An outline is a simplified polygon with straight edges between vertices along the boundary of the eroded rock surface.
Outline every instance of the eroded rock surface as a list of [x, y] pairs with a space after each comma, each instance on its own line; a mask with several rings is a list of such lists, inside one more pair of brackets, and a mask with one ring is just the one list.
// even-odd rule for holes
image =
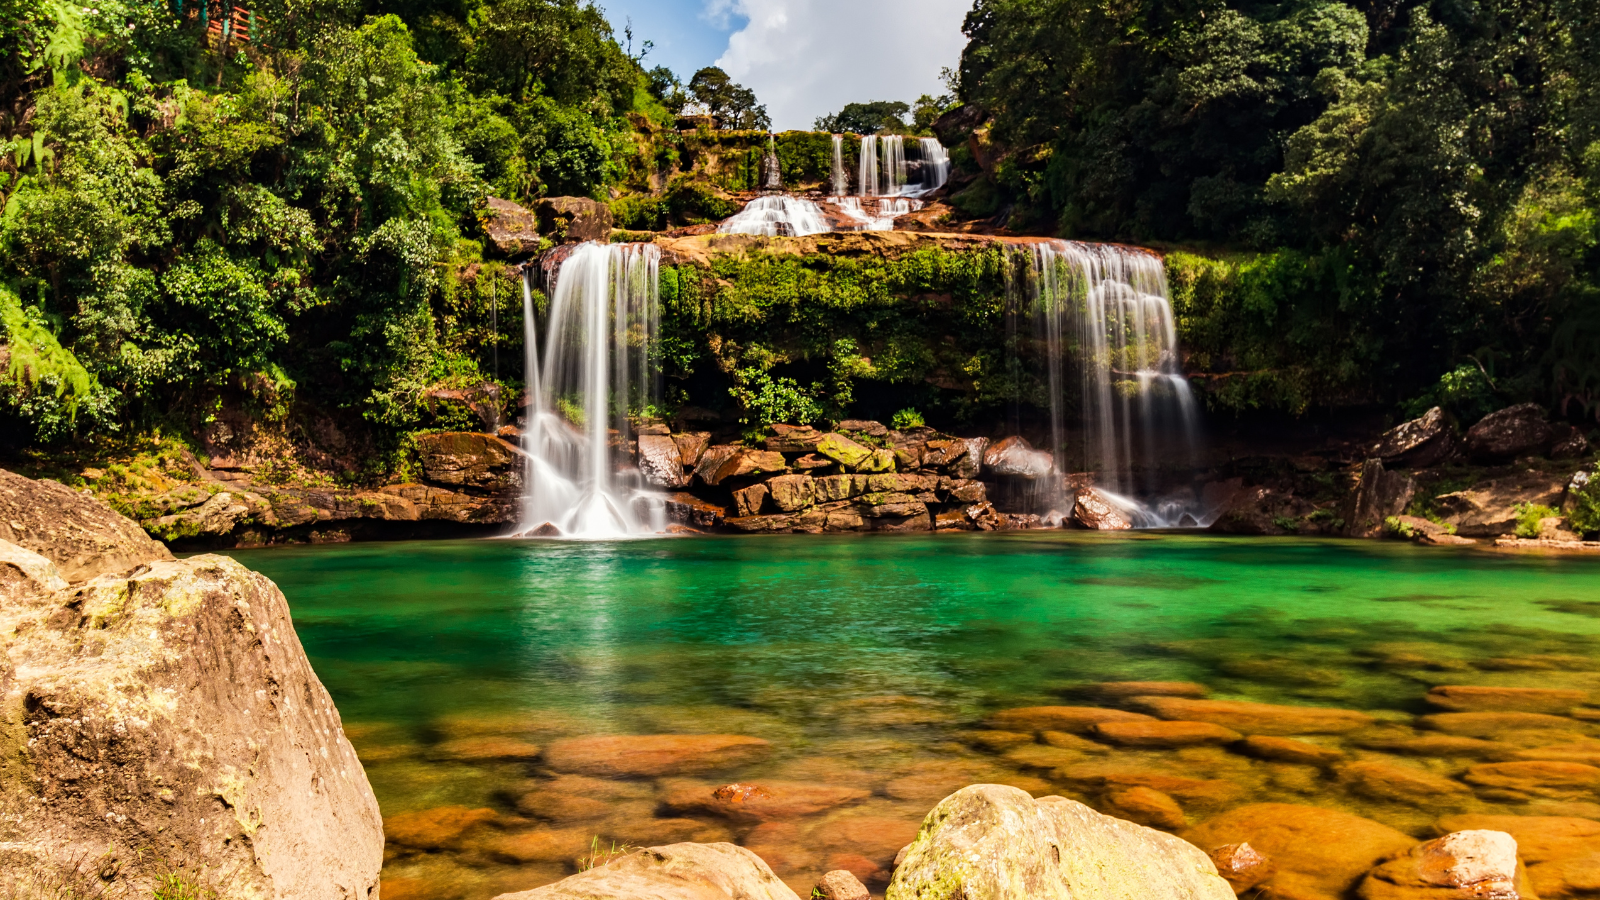
[[[229, 559], [208, 555], [177, 561], [106, 507], [74, 516], [70, 539], [42, 546], [42, 554], [0, 540], [0, 748], [0, 873], [44, 883], [89, 861], [102, 875], [148, 895], [156, 879], [179, 866], [226, 880], [214, 886], [240, 898], [375, 899], [383, 842], [378, 806], [330, 698], [312, 671], [292, 626], [285, 598], [270, 581]], [[63, 499], [54, 487], [8, 476], [8, 494], [42, 512]], [[56, 575], [64, 562], [75, 576]]]
[[992, 900], [1146, 900], [1159, 897], [1174, 900], [1229, 900], [1235, 895], [1203, 851], [1173, 836], [1123, 820], [1105, 816], [1082, 804], [1059, 797], [1033, 798], [1018, 788], [980, 783], [948, 796], [930, 812], [895, 873], [886, 893], [887, 900], [952, 900], [971, 897]]
[[97, 500], [52, 481], [33, 481], [0, 468], [0, 539], [47, 557], [67, 581], [82, 581], [99, 574], [129, 571], [143, 564], [173, 558], [165, 546], [151, 539], [139, 525]]
[[783, 883], [760, 857], [744, 848], [727, 843], [680, 843], [634, 851], [623, 857], [546, 886], [527, 891], [499, 895], [495, 900], [652, 900], [799, 900], [796, 894]]

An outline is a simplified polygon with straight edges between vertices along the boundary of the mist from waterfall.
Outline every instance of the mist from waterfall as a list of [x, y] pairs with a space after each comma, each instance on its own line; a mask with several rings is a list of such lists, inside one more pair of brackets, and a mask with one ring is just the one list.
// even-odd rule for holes
[[754, 198], [737, 214], [722, 222], [716, 230], [720, 233], [747, 234], [770, 236], [802, 236], [827, 232], [830, 228], [818, 204], [803, 198], [786, 195], [771, 195]]
[[[1175, 328], [1162, 260], [1153, 253], [1119, 246], [1042, 240], [1018, 248], [1027, 255], [1022, 296], [1044, 346], [1051, 411], [1051, 436], [1057, 471], [1091, 472], [1095, 486], [1125, 510], [1138, 528], [1206, 524], [1207, 516], [1191, 496], [1161, 496], [1160, 469], [1191, 468], [1197, 462], [1200, 440], [1198, 405], [1180, 366]], [[1069, 456], [1067, 410], [1070, 381], [1076, 378], [1080, 389], [1081, 451]]]
[[539, 349], [530, 270], [524, 277], [525, 364], [529, 402], [522, 436], [525, 464], [520, 529], [526, 534], [550, 524], [564, 537], [602, 539], [659, 532], [665, 527], [663, 503], [644, 489], [636, 468], [619, 468], [620, 447], [630, 433], [628, 415], [658, 400], [659, 384], [649, 356], [657, 332], [659, 249], [645, 244], [606, 245], [592, 242], [573, 246], [553, 275], [542, 356]]

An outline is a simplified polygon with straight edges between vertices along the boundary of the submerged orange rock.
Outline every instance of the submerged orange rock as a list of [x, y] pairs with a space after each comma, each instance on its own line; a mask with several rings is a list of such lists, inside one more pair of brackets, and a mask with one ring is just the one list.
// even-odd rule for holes
[[736, 735], [669, 735], [600, 735], [556, 741], [549, 746], [545, 755], [546, 763], [557, 772], [610, 776], [655, 776], [703, 771], [745, 763], [766, 756], [772, 748], [769, 742], [758, 738]]

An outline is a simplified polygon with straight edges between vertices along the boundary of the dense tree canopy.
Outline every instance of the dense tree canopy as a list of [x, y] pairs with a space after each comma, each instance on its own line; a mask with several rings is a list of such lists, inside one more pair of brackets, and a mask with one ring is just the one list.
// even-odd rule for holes
[[964, 26], [971, 39], [960, 66], [960, 96], [993, 117], [981, 136], [994, 155], [967, 199], [987, 212], [1008, 210], [1012, 224], [1076, 237], [1187, 244], [1267, 253], [1283, 291], [1260, 290], [1265, 327], [1253, 368], [1286, 368], [1312, 356], [1321, 361], [1322, 399], [1359, 384], [1382, 386], [1389, 399], [1449, 394], [1469, 382], [1507, 398], [1536, 396], [1574, 414], [1600, 414], [1600, 221], [1600, 95], [1593, 90], [1600, 64], [1600, 6], [1581, 0], [1294, 0], [1274, 3], [1257, 0], [977, 0]]

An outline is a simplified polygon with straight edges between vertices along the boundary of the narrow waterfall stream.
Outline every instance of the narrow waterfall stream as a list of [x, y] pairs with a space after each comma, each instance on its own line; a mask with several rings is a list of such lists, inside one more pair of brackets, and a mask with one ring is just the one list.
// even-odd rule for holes
[[530, 399], [521, 440], [526, 456], [519, 532], [596, 539], [660, 532], [665, 526], [662, 503], [645, 490], [636, 468], [618, 466], [614, 444], [628, 440], [630, 412], [643, 409], [655, 399], [659, 387], [648, 356], [657, 331], [659, 249], [652, 245], [584, 243], [574, 247], [560, 264], [551, 287], [542, 359], [537, 338], [530, 270], [524, 276], [525, 361]]
[[[1200, 448], [1199, 409], [1182, 369], [1163, 263], [1154, 253], [1120, 246], [1049, 240], [1023, 244], [1016, 252], [1026, 255], [1024, 284], [1015, 285], [1045, 349], [1045, 363], [1050, 400], [1052, 449], [1058, 473], [1086, 472], [1100, 491], [1125, 510], [1135, 527], [1177, 527], [1209, 524], [1210, 514], [1191, 496], [1164, 493], [1158, 472], [1193, 468]], [[1078, 434], [1069, 431], [1069, 392], [1078, 381]]]

